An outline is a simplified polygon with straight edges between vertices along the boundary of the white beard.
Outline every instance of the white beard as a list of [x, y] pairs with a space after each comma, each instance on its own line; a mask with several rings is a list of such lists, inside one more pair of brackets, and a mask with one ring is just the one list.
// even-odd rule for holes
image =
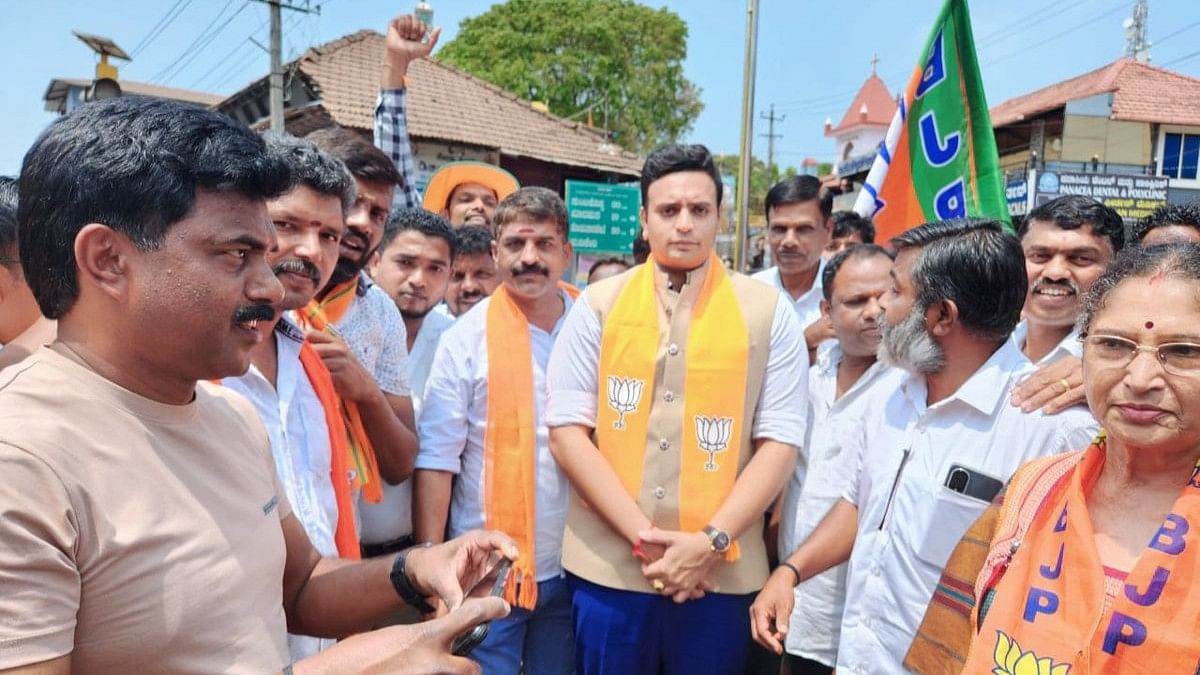
[[880, 322], [882, 337], [878, 350], [878, 359], [888, 365], [899, 368], [914, 374], [928, 374], [940, 372], [945, 367], [945, 357], [943, 349], [934, 339], [924, 324], [925, 308], [914, 308], [910, 316], [896, 326], [891, 326], [885, 319]]

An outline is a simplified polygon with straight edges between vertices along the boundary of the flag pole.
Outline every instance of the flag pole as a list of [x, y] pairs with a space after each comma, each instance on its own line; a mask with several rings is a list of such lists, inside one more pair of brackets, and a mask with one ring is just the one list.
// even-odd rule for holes
[[751, 183], [754, 93], [756, 66], [756, 42], [758, 22], [758, 0], [747, 0], [746, 40], [744, 61], [741, 130], [739, 152], [740, 165], [736, 193], [736, 214], [734, 262], [736, 271], [743, 271], [746, 255], [746, 237], [748, 232], [749, 198]]

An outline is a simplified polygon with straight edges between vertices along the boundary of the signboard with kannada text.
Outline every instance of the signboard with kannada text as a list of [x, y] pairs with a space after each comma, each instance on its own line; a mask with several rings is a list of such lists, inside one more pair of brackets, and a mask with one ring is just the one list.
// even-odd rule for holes
[[603, 183], [579, 180], [566, 180], [566, 204], [570, 233], [570, 240], [576, 252], [581, 254], [602, 253], [613, 255], [632, 255], [632, 244], [639, 228], [640, 188], [636, 185]]
[[1036, 205], [1039, 206], [1055, 198], [1068, 195], [1080, 195], [1093, 198], [1116, 211], [1128, 225], [1148, 216], [1156, 209], [1167, 204], [1168, 177], [1157, 176], [1064, 172], [1044, 172], [1037, 180]]

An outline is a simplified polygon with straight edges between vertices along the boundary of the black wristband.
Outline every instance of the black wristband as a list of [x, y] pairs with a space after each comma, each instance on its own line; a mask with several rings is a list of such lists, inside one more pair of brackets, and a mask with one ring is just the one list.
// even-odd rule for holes
[[794, 575], [796, 580], [794, 585], [799, 585], [801, 581], [801, 576], [799, 570], [793, 565], [785, 561], [781, 561], [778, 566], [789, 569]]
[[436, 611], [412, 585], [406, 573], [406, 556], [411, 549], [399, 552], [395, 558], [390, 576], [390, 580], [399, 597], [405, 602], [424, 614], [430, 614]]

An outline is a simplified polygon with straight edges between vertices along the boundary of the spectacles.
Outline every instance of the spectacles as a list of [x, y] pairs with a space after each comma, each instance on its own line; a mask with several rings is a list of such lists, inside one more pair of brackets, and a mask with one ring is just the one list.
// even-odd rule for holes
[[1176, 375], [1191, 375], [1200, 373], [1200, 344], [1188, 343], [1166, 343], [1155, 346], [1140, 344], [1134, 341], [1120, 336], [1098, 334], [1082, 336], [1079, 338], [1095, 358], [1110, 367], [1127, 367], [1140, 352], [1152, 352], [1166, 372]]
[[4, 265], [19, 264], [20, 262], [19, 258], [7, 257], [0, 257], [0, 265]]

